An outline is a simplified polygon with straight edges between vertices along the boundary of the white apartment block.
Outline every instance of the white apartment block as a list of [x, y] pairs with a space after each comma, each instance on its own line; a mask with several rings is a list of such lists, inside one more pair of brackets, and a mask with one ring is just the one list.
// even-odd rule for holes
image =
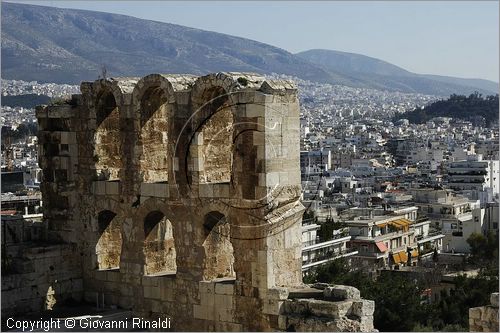
[[467, 191], [471, 194], [467, 196], [472, 199], [479, 199], [483, 203], [490, 201], [499, 195], [499, 160], [482, 160], [481, 155], [474, 155], [476, 156], [471, 156], [466, 160], [453, 162], [449, 162], [447, 166], [447, 186], [452, 189], [458, 191]]
[[347, 243], [351, 238], [351, 237], [347, 228], [343, 228], [338, 230], [334, 230], [331, 241], [320, 242], [316, 232], [322, 227], [319, 224], [311, 223], [302, 226], [302, 241], [303, 245], [302, 254], [302, 270], [304, 273], [312, 268], [329, 263], [334, 260], [344, 257], [349, 257], [357, 254], [357, 251], [347, 247]]

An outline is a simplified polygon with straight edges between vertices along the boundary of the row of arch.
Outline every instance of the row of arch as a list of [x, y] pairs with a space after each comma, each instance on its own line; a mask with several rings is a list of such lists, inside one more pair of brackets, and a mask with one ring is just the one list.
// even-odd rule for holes
[[[242, 87], [235, 78], [220, 74], [201, 77], [183, 77], [184, 81], [172, 85], [170, 77], [157, 74], [152, 74], [141, 79], [124, 81], [100, 80], [92, 84], [90, 108], [96, 118], [94, 157], [97, 178], [103, 180], [118, 180], [125, 166], [125, 150], [132, 148], [132, 164], [142, 182], [149, 183], [170, 181], [174, 157], [182, 158], [183, 153], [190, 160], [191, 168], [198, 172], [196, 182], [201, 183], [221, 183], [230, 181], [234, 141], [236, 134], [234, 130], [236, 106], [232, 93]], [[179, 106], [176, 100], [177, 93], [189, 93], [190, 99], [184, 110], [178, 110]], [[257, 86], [263, 82], [263, 78], [257, 77], [250, 82]], [[125, 117], [126, 112], [121, 108], [130, 108], [130, 112], [134, 115], [132, 119]], [[131, 103], [124, 103], [126, 95], [130, 95]], [[178, 112], [185, 112], [189, 114], [178, 117]]]
[[[173, 225], [161, 211], [155, 210], [148, 213], [143, 220], [143, 228], [144, 234], [143, 249], [144, 265], [143, 269], [144, 275], [150, 276], [175, 274], [177, 270], [176, 244], [175, 243]], [[202, 245], [205, 257], [203, 276], [207, 281], [218, 278], [235, 277], [233, 248], [230, 237], [230, 224], [222, 213], [215, 211], [207, 213], [204, 219], [204, 241]], [[117, 218], [117, 214], [109, 210], [103, 210], [97, 214], [98, 238], [95, 250], [97, 270], [111, 270], [120, 268], [123, 244], [122, 227], [121, 221]]]

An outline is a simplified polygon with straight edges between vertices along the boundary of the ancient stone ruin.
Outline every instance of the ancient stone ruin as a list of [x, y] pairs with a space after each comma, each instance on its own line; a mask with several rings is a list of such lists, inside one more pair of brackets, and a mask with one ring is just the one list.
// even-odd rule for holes
[[[373, 331], [373, 302], [362, 299], [355, 288], [323, 285], [306, 286], [302, 283], [301, 262], [301, 220], [304, 209], [299, 200], [301, 192], [299, 161], [299, 107], [296, 87], [289, 81], [269, 80], [255, 74], [239, 73], [220, 73], [203, 76], [151, 74], [142, 78], [105, 79], [81, 83], [81, 95], [75, 95], [65, 103], [38, 108], [40, 159], [43, 176], [44, 221], [47, 227], [45, 239], [68, 249], [58, 251], [61, 262], [70, 261], [76, 273], [67, 277], [55, 265], [53, 273], [44, 276], [44, 286], [52, 285], [55, 302], [70, 298], [113, 305], [145, 318], [170, 317], [173, 330], [232, 331], [292, 330], [311, 331]], [[30, 294], [26, 303], [36, 298]]]
[[499, 293], [492, 293], [490, 296], [490, 304], [485, 306], [472, 308], [469, 309], [469, 332], [499, 332]]

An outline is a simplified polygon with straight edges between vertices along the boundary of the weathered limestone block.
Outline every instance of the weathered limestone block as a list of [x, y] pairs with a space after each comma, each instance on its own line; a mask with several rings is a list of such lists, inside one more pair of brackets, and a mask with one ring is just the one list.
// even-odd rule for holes
[[360, 299], [360, 291], [356, 288], [351, 286], [337, 285], [333, 285], [335, 286], [330, 286], [325, 288], [323, 292], [324, 292], [324, 294], [325, 298], [330, 299], [337, 300], [356, 299]]
[[488, 332], [498, 332], [499, 328], [499, 322], [498, 299], [498, 293], [491, 293], [490, 299], [491, 305], [481, 307], [471, 308], [469, 310], [469, 331]]
[[308, 288], [297, 289], [289, 291], [289, 299], [285, 300], [281, 311], [278, 317], [278, 329], [283, 330], [322, 331], [328, 330], [357, 331], [373, 331], [373, 314], [375, 305], [373, 301], [361, 299], [359, 290], [350, 286], [332, 285], [321, 283], [317, 283]]
[[353, 302], [352, 313], [360, 317], [369, 316], [373, 316], [375, 308], [375, 302], [371, 300], [356, 300]]

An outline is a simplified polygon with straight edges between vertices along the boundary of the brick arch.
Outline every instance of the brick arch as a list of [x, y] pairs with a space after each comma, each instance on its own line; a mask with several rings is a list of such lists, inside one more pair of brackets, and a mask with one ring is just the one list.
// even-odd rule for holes
[[[265, 79], [264, 77], [250, 73], [224, 72], [226, 73], [214, 73], [197, 78], [192, 87], [191, 94], [191, 104], [194, 113], [204, 104], [209, 100], [206, 94], [209, 90], [216, 87], [224, 90], [228, 97], [231, 106], [235, 106], [239, 103], [240, 97], [238, 93], [250, 88], [253, 89], [259, 89], [263, 83]], [[200, 117], [201, 121], [208, 115], [204, 115]]]
[[121, 132], [122, 114], [121, 110], [122, 106], [123, 94], [116, 84], [109, 80], [98, 80], [92, 85], [93, 97], [91, 101], [91, 118], [95, 119], [93, 160], [97, 179], [104, 180], [112, 180], [119, 179], [120, 174], [123, 167], [123, 160], [119, 157], [122, 155], [123, 137]]
[[[221, 168], [219, 161], [208, 161], [207, 165], [212, 165], [217, 171], [215, 175], [206, 175], [204, 168], [203, 154], [213, 156], [213, 153], [203, 152], [205, 143], [216, 141], [227, 141], [226, 146], [230, 146], [233, 142], [225, 137], [232, 137], [231, 126], [226, 131], [220, 124], [222, 120], [231, 118], [232, 123], [238, 116], [238, 97], [233, 94], [245, 88], [260, 86], [263, 77], [242, 73], [216, 73], [197, 78], [192, 85], [190, 96], [190, 112], [179, 133], [175, 145], [175, 155], [178, 159], [180, 175], [190, 187], [201, 182], [210, 183], [230, 182], [230, 175], [231, 153], [232, 149], [229, 147], [224, 150], [225, 163], [220, 163], [230, 167]], [[211, 138], [204, 137], [199, 135], [207, 127], [211, 133]], [[197, 146], [193, 149], [192, 145]]]
[[[129, 105], [131, 102], [131, 95], [139, 79], [137, 78], [109, 78], [107, 79], [103, 79], [97, 80], [93, 82], [90, 88], [94, 97], [94, 98], [98, 96], [102, 90], [107, 89], [111, 91], [116, 101], [117, 105], [122, 106]], [[88, 90], [89, 87], [84, 86], [82, 82], [81, 89]]]
[[133, 212], [131, 212], [131, 216], [132, 216], [134, 220], [139, 220], [143, 219], [150, 211], [155, 210], [161, 211], [163, 214], [169, 218], [175, 219], [176, 217], [171, 207], [165, 200], [157, 198], [151, 197], [140, 204], [140, 206]]
[[234, 250], [231, 238], [231, 224], [226, 215], [217, 210], [213, 210], [203, 215], [202, 223], [204, 239], [202, 245], [204, 257], [203, 264], [203, 280], [213, 280], [219, 278], [237, 277], [234, 266], [235, 259]]
[[97, 239], [95, 247], [95, 256], [96, 268], [100, 270], [117, 269], [120, 267], [120, 262], [123, 245], [122, 228], [122, 221], [115, 211], [107, 209], [100, 210], [95, 217], [97, 230]]
[[125, 156], [124, 152], [124, 148], [127, 137], [124, 133], [127, 127], [126, 114], [126, 109], [130, 103], [130, 95], [137, 81], [137, 78], [111, 78], [97, 80], [91, 84], [85, 83], [81, 83], [81, 88], [85, 95], [88, 109], [88, 116], [90, 120], [88, 128], [94, 132], [92, 143], [94, 146], [93, 156], [95, 173], [94, 177], [100, 180], [120, 180], [124, 171], [126, 161], [121, 157]]
[[153, 275], [174, 274], [177, 270], [177, 254], [178, 244], [176, 244], [181, 238], [178, 233], [180, 230], [179, 221], [173, 211], [167, 203], [156, 198], [150, 198], [141, 204], [138, 210], [133, 215], [136, 243], [142, 245], [142, 251], [141, 255], [143, 263], [143, 269], [144, 275]]
[[99, 211], [104, 210], [111, 210], [117, 213], [117, 215], [123, 215], [123, 204], [121, 203], [115, 198], [107, 196], [107, 197], [103, 199], [99, 198], [100, 199], [93, 200], [93, 211], [96, 215]]
[[143, 246], [144, 266], [144, 274], [147, 275], [170, 274], [175, 273], [177, 269], [176, 258], [176, 250], [173, 224], [160, 210], [153, 210], [146, 215], [143, 221], [144, 242]]
[[172, 131], [171, 131], [173, 116], [176, 110], [176, 104], [174, 90], [171, 84], [166, 76], [158, 74], [152, 74], [145, 77], [138, 82], [132, 93], [132, 99], [134, 118], [134, 126], [137, 134], [135, 140], [133, 158], [139, 181], [148, 183], [163, 182], [167, 182], [171, 173], [173, 156], [171, 144]]
[[230, 207], [219, 201], [202, 199], [190, 215], [190, 223], [194, 233], [191, 237], [193, 244], [193, 248], [191, 252], [197, 253], [196, 262], [196, 267], [193, 267], [197, 273], [199, 278], [206, 281], [221, 278], [232, 278], [237, 276], [235, 261], [240, 260], [237, 255], [234, 249], [238, 240], [232, 239], [232, 223], [238, 223], [235, 218], [233, 222], [230, 219], [232, 212]]
[[[237, 82], [232, 76], [225, 73], [218, 73], [214, 74], [211, 74], [197, 78], [192, 87], [191, 94], [192, 115], [191, 118], [195, 125], [202, 122], [211, 115], [208, 113], [201, 113], [197, 111], [205, 104], [222, 94], [226, 94], [231, 106], [232, 105], [236, 105], [237, 101], [231, 95], [242, 87]], [[221, 92], [217, 95], [213, 94], [214, 89], [217, 89]]]
[[[167, 75], [157, 74], [150, 74], [140, 79], [135, 86], [132, 92], [132, 103], [136, 104], [140, 103], [142, 97], [147, 90], [153, 87], [157, 87], [163, 90], [167, 97], [168, 101], [175, 102], [175, 98], [174, 89]], [[140, 110], [136, 108], [136, 112], [140, 112]]]
[[231, 77], [225, 74], [219, 73], [198, 78], [194, 83], [191, 95], [192, 114], [189, 120], [190, 130], [185, 133], [188, 137], [187, 142], [186, 160], [191, 172], [187, 177], [189, 182], [195, 185], [201, 183], [226, 183], [230, 181], [232, 165], [232, 137], [234, 117], [236, 110], [236, 101], [232, 98], [231, 93], [239, 89], [237, 82]]
[[232, 208], [228, 205], [223, 202], [218, 200], [216, 201], [212, 200], [200, 199], [197, 207], [198, 215], [203, 216], [207, 214], [212, 211], [217, 211], [227, 216], [227, 215], [231, 214], [231, 212]]

